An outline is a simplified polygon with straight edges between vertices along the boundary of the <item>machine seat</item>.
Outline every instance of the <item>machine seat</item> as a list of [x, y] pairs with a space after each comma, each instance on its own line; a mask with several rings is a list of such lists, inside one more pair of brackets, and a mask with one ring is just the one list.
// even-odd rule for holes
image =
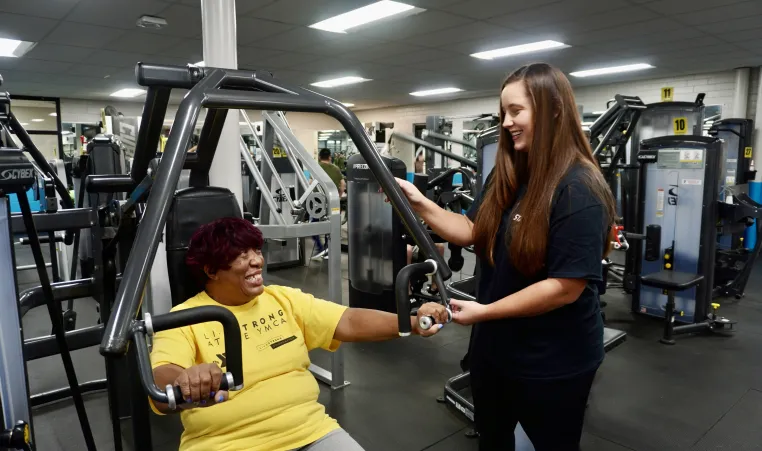
[[168, 272], [172, 298], [172, 305], [176, 306], [197, 294], [204, 289], [186, 267], [185, 260], [190, 240], [197, 229], [201, 226], [225, 217], [236, 217], [241, 218], [242, 214], [235, 196], [228, 189], [216, 187], [192, 187], [177, 191], [170, 207], [166, 228], [166, 245]]
[[701, 275], [680, 272], [674, 271], [664, 270], [657, 273], [642, 276], [640, 280], [643, 285], [662, 289], [674, 292], [682, 291], [698, 285], [705, 277]]

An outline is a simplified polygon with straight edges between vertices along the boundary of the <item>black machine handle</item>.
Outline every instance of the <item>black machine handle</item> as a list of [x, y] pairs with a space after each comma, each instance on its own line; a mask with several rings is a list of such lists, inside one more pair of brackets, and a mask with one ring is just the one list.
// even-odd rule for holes
[[204, 76], [204, 69], [200, 67], [191, 65], [185, 66], [176, 66], [158, 65], [146, 63], [138, 63], [135, 70], [138, 84], [145, 87], [152, 87], [173, 88], [192, 89]]
[[155, 383], [153, 376], [148, 349], [145, 337], [161, 331], [208, 322], [218, 322], [222, 324], [225, 343], [226, 364], [228, 372], [224, 374], [219, 389], [236, 391], [243, 388], [243, 368], [241, 334], [238, 322], [234, 314], [227, 309], [216, 306], [202, 306], [155, 316], [145, 314], [143, 321], [136, 321], [132, 330], [132, 336], [136, 349], [141, 382], [145, 390], [154, 401], [168, 404], [173, 411], [176, 406], [185, 402], [180, 387], [169, 385], [162, 390]]
[[[438, 277], [447, 280], [452, 276], [452, 272], [438, 252], [431, 238], [420, 223], [392, 174], [386, 166], [359, 119], [340, 102], [302, 88], [286, 86], [267, 75], [255, 72], [204, 67], [204, 76], [184, 97], [176, 113], [176, 119], [159, 166], [151, 195], [133, 245], [134, 253], [142, 257], [129, 259], [123, 272], [123, 280], [118, 291], [110, 319], [107, 323], [100, 349], [103, 355], [121, 355], [126, 352], [132, 324], [141, 304], [141, 294], [157, 249], [161, 232], [166, 222], [172, 197], [183, 167], [187, 145], [192, 135], [201, 107], [213, 109], [244, 109], [313, 112], [326, 114], [335, 118], [343, 125], [389, 199], [393, 207], [425, 256], [437, 261]], [[152, 152], [150, 139], [154, 137], [147, 134], [147, 146], [136, 147], [135, 163], [146, 160], [145, 153]], [[151, 66], [156, 70], [160, 69], [179, 74], [178, 68], [171, 66]], [[157, 111], [166, 110], [166, 103], [151, 107]], [[143, 64], [142, 78], [148, 79], [145, 70], [148, 65]], [[222, 88], [244, 88], [248, 90], [220, 89]], [[147, 99], [145, 117], [151, 99]], [[185, 66], [186, 71], [193, 70]]]
[[427, 188], [432, 189], [445, 181], [456, 173], [461, 173], [463, 177], [463, 181], [464, 189], [471, 191], [473, 186], [474, 178], [474, 172], [468, 169], [460, 167], [458, 168], [450, 168], [436, 176], [428, 182]]
[[[439, 272], [436, 270], [438, 265], [436, 261], [430, 259], [423, 262], [411, 264], [404, 267], [400, 270], [395, 281], [395, 296], [397, 305], [398, 327], [400, 336], [408, 336], [412, 333], [412, 328], [410, 319], [412, 310], [408, 293], [411, 277], [418, 275], [433, 275], [438, 287], [445, 287], [444, 283]], [[423, 317], [419, 322], [419, 327], [425, 330], [429, 329], [434, 323], [433, 317]], [[447, 296], [444, 289], [440, 288], [439, 293], [443, 304], [447, 309], [451, 321], [452, 315], [449, 309], [449, 304]]]
[[644, 258], [648, 261], [657, 261], [661, 256], [661, 225], [651, 224], [646, 227], [646, 234], [625, 233], [625, 238], [629, 240], [644, 240], [646, 245]]

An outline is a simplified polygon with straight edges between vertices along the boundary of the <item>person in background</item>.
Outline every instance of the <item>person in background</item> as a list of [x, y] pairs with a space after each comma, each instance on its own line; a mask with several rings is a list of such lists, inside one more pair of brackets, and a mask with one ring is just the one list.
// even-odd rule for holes
[[[330, 149], [321, 148], [318, 155], [319, 159], [318, 162], [321, 167], [332, 180], [335, 184], [338, 190], [340, 197], [344, 197], [346, 189], [346, 182], [340, 169], [330, 161], [332, 155]], [[313, 239], [315, 246], [313, 260], [324, 259], [328, 259], [328, 254], [327, 241], [324, 246], [319, 235], [314, 235]]]

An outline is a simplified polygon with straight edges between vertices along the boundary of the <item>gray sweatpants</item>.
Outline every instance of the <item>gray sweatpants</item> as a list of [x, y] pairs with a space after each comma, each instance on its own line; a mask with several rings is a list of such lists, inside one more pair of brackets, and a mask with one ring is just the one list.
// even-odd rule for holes
[[293, 451], [364, 451], [362, 447], [343, 429], [336, 429], [311, 444], [305, 446]]

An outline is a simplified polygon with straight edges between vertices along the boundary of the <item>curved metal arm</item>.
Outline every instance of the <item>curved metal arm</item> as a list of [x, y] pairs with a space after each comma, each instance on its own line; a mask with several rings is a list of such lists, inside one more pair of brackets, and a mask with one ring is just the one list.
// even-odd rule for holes
[[[167, 218], [170, 203], [182, 169], [188, 143], [192, 135], [201, 107], [225, 109], [242, 109], [314, 112], [330, 115], [342, 123], [386, 194], [395, 210], [425, 256], [434, 259], [439, 266], [438, 277], [445, 281], [453, 274], [437, 250], [431, 238], [418, 221], [410, 205], [357, 117], [339, 102], [316, 93], [300, 88], [285, 86], [268, 76], [259, 76], [256, 72], [211, 68], [204, 68], [204, 77], [184, 98], [178, 109], [175, 122], [165, 148], [147, 207], [133, 245], [134, 255], [141, 258], [130, 258], [127, 263], [100, 349], [101, 353], [107, 355], [120, 355], [126, 352], [130, 334], [131, 323], [140, 308], [142, 292], [152, 263], [155, 257], [160, 235]], [[219, 89], [221, 88], [246, 88], [247, 90]]]
[[133, 321], [132, 338], [135, 346], [141, 382], [146, 393], [157, 402], [169, 404], [172, 409], [178, 404], [182, 404], [184, 401], [179, 387], [168, 386], [163, 390], [158, 387], [154, 381], [146, 339], [146, 335], [152, 335], [157, 332], [207, 322], [217, 322], [222, 323], [225, 343], [226, 367], [230, 376], [223, 379], [220, 390], [240, 390], [243, 386], [243, 368], [241, 336], [239, 325], [235, 315], [229, 310], [223, 307], [211, 306], [205, 306], [182, 310], [152, 317], [146, 313], [144, 321]]

